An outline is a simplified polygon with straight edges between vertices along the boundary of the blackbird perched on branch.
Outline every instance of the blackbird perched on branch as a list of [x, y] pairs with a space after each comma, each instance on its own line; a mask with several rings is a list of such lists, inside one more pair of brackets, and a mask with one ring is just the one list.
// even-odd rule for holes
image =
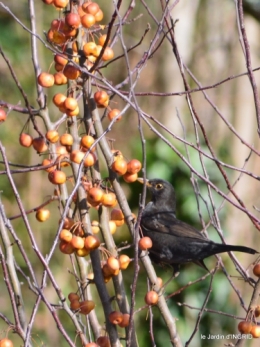
[[[143, 235], [151, 238], [153, 245], [149, 252], [152, 261], [161, 264], [168, 264], [174, 268], [174, 272], [178, 272], [180, 264], [192, 262], [208, 270], [203, 261], [203, 259], [215, 254], [232, 251], [237, 251], [252, 254], [259, 253], [251, 248], [243, 246], [229, 245], [214, 242], [209, 240], [200, 232], [193, 227], [177, 219], [175, 214], [176, 210], [176, 205], [175, 192], [173, 186], [167, 181], [160, 179], [146, 180], [146, 184], [152, 195], [151, 201], [146, 205], [141, 218], [141, 231]], [[143, 179], [139, 177], [138, 181], [144, 183]]]

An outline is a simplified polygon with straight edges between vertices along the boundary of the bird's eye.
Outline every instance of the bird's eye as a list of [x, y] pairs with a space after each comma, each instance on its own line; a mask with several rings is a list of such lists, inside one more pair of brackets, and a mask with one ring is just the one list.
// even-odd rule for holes
[[162, 189], [163, 188], [163, 184], [159, 183], [157, 184], [156, 185], [156, 189]]

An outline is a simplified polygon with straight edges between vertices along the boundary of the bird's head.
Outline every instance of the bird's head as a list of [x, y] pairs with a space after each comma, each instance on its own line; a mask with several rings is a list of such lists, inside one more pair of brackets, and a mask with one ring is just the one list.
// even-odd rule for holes
[[[152, 194], [152, 198], [151, 200], [154, 205], [160, 208], [160, 210], [169, 210], [173, 212], [175, 212], [176, 207], [176, 203], [175, 192], [173, 186], [168, 181], [160, 179], [149, 179], [151, 180], [146, 179], [146, 185], [148, 189], [151, 193]], [[144, 184], [144, 180], [143, 178], [139, 178], [137, 179], [140, 183]]]

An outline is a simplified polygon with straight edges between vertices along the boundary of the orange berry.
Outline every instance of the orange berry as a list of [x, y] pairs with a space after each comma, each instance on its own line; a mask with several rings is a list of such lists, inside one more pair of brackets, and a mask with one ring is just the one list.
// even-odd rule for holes
[[260, 277], [260, 263], [259, 263], [255, 265], [253, 269], [253, 273], [258, 277]]
[[88, 13], [93, 15], [94, 17], [97, 14], [100, 9], [99, 5], [97, 3], [93, 2], [85, 2], [84, 4], [83, 2], [82, 8], [85, 13]]
[[7, 115], [4, 109], [2, 108], [0, 108], [0, 123], [5, 121], [7, 117]]
[[68, 296], [69, 301], [72, 302], [74, 300], [79, 300], [80, 298], [78, 294], [74, 293], [70, 293]]
[[95, 307], [95, 303], [91, 300], [86, 300], [81, 302], [80, 303], [80, 313], [86, 315], [90, 313], [94, 308]]
[[85, 256], [89, 255], [90, 251], [88, 250], [84, 247], [80, 249], [76, 249], [75, 253], [76, 253], [77, 256], [82, 257], [87, 257]]
[[101, 336], [96, 340], [96, 344], [97, 343], [99, 347], [111, 347], [110, 341], [108, 337], [109, 336]]
[[119, 260], [112, 256], [110, 256], [109, 258], [108, 256], [107, 263], [106, 261], [109, 271], [110, 269], [111, 274], [116, 274], [120, 268]]
[[43, 87], [48, 88], [54, 85], [54, 76], [52, 74], [44, 72], [40, 73], [40, 74], [37, 79], [39, 85], [41, 85]]
[[88, 167], [92, 166], [96, 163], [97, 159], [96, 155], [93, 153], [89, 153], [86, 157], [84, 161], [84, 167]]
[[104, 193], [102, 189], [97, 187], [92, 187], [94, 188], [90, 188], [88, 192], [88, 200], [91, 204], [91, 202], [97, 203], [100, 203], [102, 200]]
[[59, 64], [63, 66], [64, 66], [68, 63], [68, 59], [66, 55], [56, 54], [54, 57], [54, 61]]
[[70, 134], [66, 133], [60, 136], [60, 144], [64, 146], [71, 146], [73, 143], [73, 136]]
[[100, 36], [98, 40], [99, 45], [103, 46], [106, 40], [107, 36], [108, 35], [104, 34]]
[[80, 303], [78, 299], [74, 299], [76, 300], [71, 301], [70, 306], [71, 310], [75, 311], [80, 309]]
[[95, 16], [94, 16], [91, 14], [87, 13], [81, 17], [81, 22], [82, 26], [88, 29], [89, 28], [93, 26], [96, 22]]
[[70, 27], [74, 28], [78, 28], [80, 26], [81, 20], [79, 14], [70, 12], [71, 13], [68, 13], [65, 17], [65, 23]]
[[123, 320], [123, 314], [121, 312], [117, 311], [112, 311], [109, 315], [108, 317], [110, 322], [113, 324], [117, 325], [118, 324], [122, 322]]
[[36, 153], [41, 153], [47, 151], [48, 149], [48, 147], [45, 141], [44, 137], [36, 137], [38, 138], [34, 138], [32, 141], [33, 148], [38, 152]]
[[65, 101], [67, 97], [63, 94], [62, 93], [59, 93], [55, 94], [52, 100], [54, 104], [58, 107], [59, 107], [63, 106], [64, 102]]
[[71, 232], [69, 231], [71, 230], [66, 229], [62, 229], [59, 236], [60, 240], [67, 241], [65, 242], [69, 242], [71, 241], [73, 236]]
[[102, 201], [102, 204], [106, 207], [112, 207], [116, 205], [117, 203], [116, 195], [114, 193], [110, 192], [108, 193], [104, 193], [103, 197], [101, 203]]
[[159, 298], [158, 294], [154, 291], [149, 291], [145, 296], [145, 300], [146, 304], [150, 305], [154, 305], [157, 304], [157, 303], [159, 299]]
[[[81, 146], [87, 149], [89, 149], [95, 141], [95, 140], [92, 136], [88, 135], [84, 135], [81, 139], [81, 143], [80, 141]], [[96, 149], [94, 148], [96, 147], [92, 148], [92, 150]]]
[[78, 106], [77, 100], [75, 98], [71, 97], [67, 97], [64, 102], [63, 105], [66, 109], [66, 110], [70, 111], [74, 111]]
[[127, 313], [123, 314], [123, 316], [122, 323], [121, 321], [118, 325], [121, 327], [127, 327], [129, 325], [130, 315]]
[[96, 43], [91, 41], [86, 43], [85, 43], [83, 47], [83, 51], [86, 56], [93, 55], [95, 51], [96, 47]]
[[73, 236], [70, 242], [72, 246], [76, 249], [82, 249], [84, 246], [84, 239], [82, 237], [78, 236]]
[[107, 107], [109, 101], [109, 97], [106, 91], [97, 91], [94, 95], [94, 99], [97, 105], [97, 106], [106, 107]]
[[106, 47], [102, 56], [102, 60], [105, 61], [106, 61], [110, 60], [114, 58], [114, 52], [112, 48], [110, 47]]
[[70, 254], [74, 253], [75, 249], [74, 248], [71, 244], [72, 243], [68, 242], [62, 240], [59, 245], [59, 248], [62, 253], [66, 254]]
[[[107, 116], [109, 119], [111, 121], [119, 115], [121, 111], [117, 109], [112, 109], [112, 110], [108, 112]], [[118, 117], [116, 121], [117, 122], [121, 120], [122, 119], [122, 115]]]
[[56, 143], [59, 139], [59, 133], [55, 130], [49, 130], [46, 134], [45, 136], [48, 141], [52, 143]]
[[67, 83], [67, 77], [61, 72], [56, 72], [54, 75], [54, 81], [55, 85], [63, 85]]
[[54, 6], [58, 8], [58, 9], [62, 9], [66, 7], [68, 5], [69, 1], [70, 0], [53, 0], [53, 2]]
[[13, 347], [13, 343], [10, 339], [6, 338], [4, 338], [0, 340], [0, 347]]
[[140, 161], [136, 159], [134, 159], [130, 160], [127, 164], [127, 172], [131, 174], [133, 174], [137, 173], [141, 170], [142, 166], [141, 162]]
[[124, 181], [128, 183], [132, 183], [136, 181], [138, 177], [138, 174], [137, 173], [131, 174], [133, 173], [126, 172], [123, 176]]
[[48, 218], [49, 220], [50, 215], [50, 211], [49, 210], [44, 208], [41, 208], [36, 211], [36, 219], [40, 222], [45, 222]]
[[[44, 159], [42, 163], [43, 166], [45, 166], [49, 165], [53, 163], [53, 161], [49, 159]], [[47, 172], [50, 172], [55, 170], [56, 169], [56, 165], [54, 165], [44, 170]]]
[[29, 136], [31, 135], [25, 133], [21, 133], [19, 139], [19, 143], [20, 141], [21, 146], [26, 147], [30, 147], [32, 144], [33, 140], [32, 136]]
[[95, 15], [95, 21], [98, 22], [99, 22], [103, 19], [104, 15], [102, 10], [100, 8], [99, 10]]
[[131, 261], [131, 259], [126, 255], [125, 254], [121, 254], [119, 257], [119, 262], [120, 268], [121, 270], [125, 270], [128, 266]]
[[80, 72], [75, 66], [68, 64], [64, 67], [64, 71], [63, 72], [65, 76], [69, 79], [74, 80], [78, 78], [80, 74]]
[[100, 241], [98, 237], [94, 235], [90, 235], [85, 238], [84, 245], [87, 250], [91, 250], [90, 251], [95, 249], [99, 247], [100, 245]]
[[119, 159], [115, 160], [112, 164], [111, 169], [119, 175], [121, 176], [125, 174], [127, 171], [127, 163], [125, 159]]
[[254, 338], [259, 338], [260, 336], [260, 326], [258, 325], [253, 325], [250, 331], [250, 333], [253, 337]]
[[248, 321], [243, 321], [239, 322], [238, 326], [238, 330], [243, 334], [247, 334], [250, 333], [252, 327], [252, 323]]
[[142, 250], [146, 250], [152, 247], [152, 241], [150, 237], [142, 237], [139, 241], [139, 248]]

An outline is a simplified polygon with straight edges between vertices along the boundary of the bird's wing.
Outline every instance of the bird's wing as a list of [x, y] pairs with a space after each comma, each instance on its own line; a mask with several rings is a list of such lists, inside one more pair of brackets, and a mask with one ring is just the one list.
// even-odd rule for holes
[[176, 237], [182, 237], [196, 239], [201, 240], [201, 241], [206, 239], [205, 236], [196, 229], [188, 224], [184, 223], [184, 222], [177, 219], [176, 218], [173, 212], [164, 211], [166, 212], [153, 213], [152, 215], [145, 215], [141, 221], [141, 228], [150, 232], [156, 232], [160, 233], [169, 234]]

